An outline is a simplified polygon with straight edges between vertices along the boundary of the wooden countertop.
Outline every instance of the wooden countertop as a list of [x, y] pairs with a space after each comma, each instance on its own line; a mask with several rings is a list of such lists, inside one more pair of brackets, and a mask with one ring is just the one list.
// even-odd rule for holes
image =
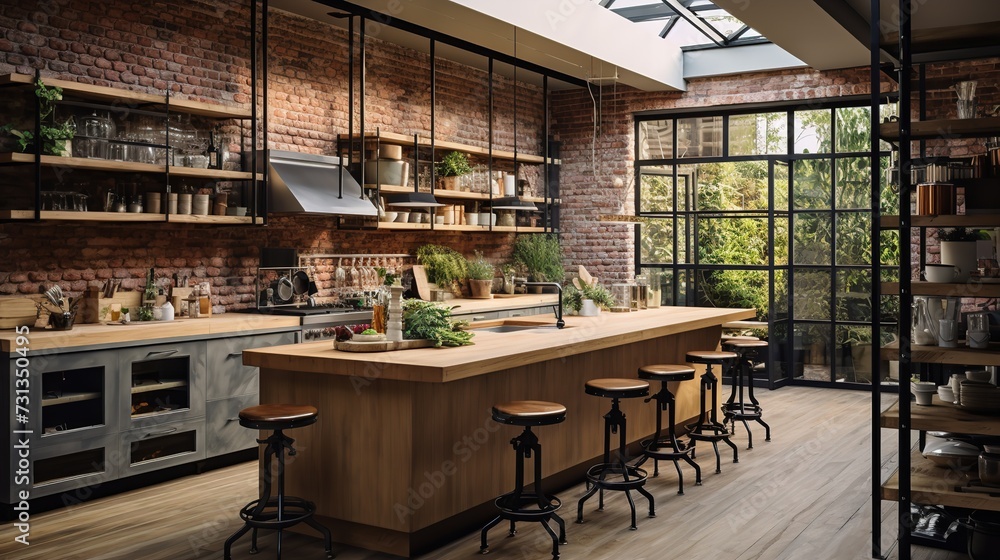
[[504, 321], [508, 324], [550, 325], [552, 330], [501, 333], [477, 332], [472, 345], [463, 347], [419, 349], [376, 353], [351, 353], [334, 350], [332, 341], [324, 341], [243, 351], [244, 364], [270, 369], [325, 374], [424, 382], [446, 382], [620, 345], [755, 317], [754, 309], [727, 309], [684, 307], [665, 307], [629, 313], [603, 313], [596, 317], [566, 316], [566, 329], [554, 329], [554, 317], [544, 315]]
[[[38, 328], [30, 328], [28, 351], [47, 350], [97, 345], [129, 343], [144, 340], [212, 335], [250, 333], [254, 331], [299, 327], [300, 321], [298, 317], [291, 317], [238, 313], [216, 314], [209, 318], [179, 319], [172, 321], [133, 322], [127, 325], [117, 324], [87, 324], [75, 325], [70, 331], [55, 331]], [[0, 351], [9, 352], [18, 347], [16, 333], [12, 330], [0, 333]]]
[[510, 295], [494, 294], [494, 298], [488, 299], [457, 298], [444, 301], [443, 304], [454, 307], [453, 315], [460, 315], [514, 309], [554, 305], [558, 304], [558, 294], [554, 293], [544, 294], [520, 294]]

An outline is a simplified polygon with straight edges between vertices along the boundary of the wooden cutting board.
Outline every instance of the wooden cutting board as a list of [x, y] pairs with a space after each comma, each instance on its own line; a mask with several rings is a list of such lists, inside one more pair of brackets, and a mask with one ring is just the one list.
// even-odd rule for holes
[[396, 342], [392, 341], [358, 342], [352, 341], [336, 341], [333, 347], [337, 350], [348, 352], [382, 352], [396, 350], [401, 350], [419, 348], [428, 348], [434, 346], [434, 341], [427, 339], [415, 339], [411, 340], [405, 340]]
[[424, 300], [431, 300], [432, 296], [430, 286], [424, 265], [413, 265], [412, 269], [414, 277], [414, 284], [417, 291], [417, 297]]

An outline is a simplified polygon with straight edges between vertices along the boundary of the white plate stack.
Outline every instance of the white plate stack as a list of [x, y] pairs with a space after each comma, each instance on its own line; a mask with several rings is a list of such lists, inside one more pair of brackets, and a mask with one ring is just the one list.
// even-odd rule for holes
[[978, 382], [965, 380], [961, 383], [960, 406], [971, 411], [981, 413], [1000, 413], [1000, 389], [993, 385], [987, 382]]

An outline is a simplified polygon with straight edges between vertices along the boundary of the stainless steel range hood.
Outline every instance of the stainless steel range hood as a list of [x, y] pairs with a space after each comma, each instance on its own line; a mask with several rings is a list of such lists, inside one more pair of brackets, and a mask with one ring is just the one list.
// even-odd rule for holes
[[[307, 154], [276, 150], [268, 150], [268, 203], [269, 211], [279, 213], [292, 213], [365, 216], [378, 216], [378, 210], [371, 201], [363, 197], [362, 188], [342, 164], [339, 157]], [[263, 160], [263, 153], [258, 151], [258, 162]]]

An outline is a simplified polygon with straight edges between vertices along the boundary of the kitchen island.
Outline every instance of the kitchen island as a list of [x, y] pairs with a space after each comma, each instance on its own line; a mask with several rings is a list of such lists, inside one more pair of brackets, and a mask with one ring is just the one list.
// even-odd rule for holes
[[[416, 555], [487, 520], [494, 513], [492, 499], [513, 487], [515, 459], [509, 441], [519, 430], [494, 423], [489, 410], [494, 403], [524, 399], [556, 401], [569, 408], [565, 423], [538, 429], [544, 452], [544, 475], [553, 490], [580, 481], [583, 469], [603, 452], [603, 419], [609, 401], [584, 394], [585, 381], [601, 377], [634, 377], [639, 366], [657, 363], [683, 363], [685, 351], [716, 348], [723, 323], [754, 317], [754, 310], [666, 307], [622, 314], [603, 313], [597, 317], [566, 317], [566, 329], [554, 329], [551, 315], [519, 319], [516, 323], [548, 326], [519, 332], [477, 332], [473, 345], [459, 348], [406, 350], [380, 353], [350, 353], [337, 351], [329, 341], [244, 351], [244, 364], [260, 367], [260, 402], [311, 404], [321, 411], [317, 424], [289, 432], [300, 452], [287, 466], [288, 492], [316, 502], [318, 518], [330, 528], [336, 541], [404, 556]], [[628, 436], [631, 443], [648, 436], [654, 431], [655, 407], [636, 398], [621, 403], [629, 422]], [[679, 421], [698, 415], [698, 383], [694, 380], [674, 384]], [[575, 497], [562, 496], [568, 505]]]

